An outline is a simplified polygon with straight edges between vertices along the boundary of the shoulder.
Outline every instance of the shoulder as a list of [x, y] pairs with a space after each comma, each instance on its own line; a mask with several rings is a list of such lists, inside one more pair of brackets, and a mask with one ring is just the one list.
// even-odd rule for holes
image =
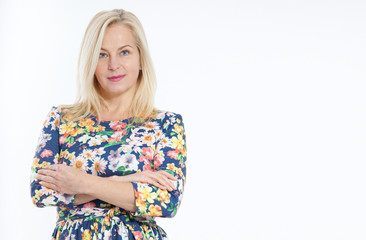
[[157, 113], [155, 119], [162, 121], [162, 122], [169, 121], [169, 120], [174, 122], [177, 118], [178, 119], [182, 120], [182, 115], [179, 113], [174, 112], [165, 110], [157, 110]]
[[60, 125], [60, 120], [61, 110], [59, 107], [59, 106], [54, 105], [49, 109], [45, 119], [43, 123], [43, 127], [47, 127], [51, 126], [51, 129], [54, 129]]
[[60, 110], [59, 106], [54, 105], [48, 110], [47, 119], [49, 120], [54, 119], [58, 119], [60, 117], [61, 109]]
[[47, 117], [47, 121], [50, 122], [54, 121], [59, 122], [63, 122], [67, 116], [67, 114], [65, 115], [66, 111], [65, 113], [64, 105], [52, 105], [49, 111], [48, 112]]
[[170, 127], [170, 126], [172, 127], [177, 124], [179, 125], [183, 125], [183, 118], [181, 114], [179, 113], [174, 112], [165, 110], [157, 110], [157, 114], [155, 118], [160, 124], [160, 125], [162, 129], [166, 129]]

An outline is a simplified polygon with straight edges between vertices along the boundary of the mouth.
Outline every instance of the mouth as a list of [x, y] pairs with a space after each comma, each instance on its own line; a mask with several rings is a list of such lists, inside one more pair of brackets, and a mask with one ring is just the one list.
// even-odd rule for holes
[[116, 76], [108, 77], [108, 81], [109, 80], [113, 82], [117, 82], [121, 80], [126, 76], [124, 75], [120, 75]]

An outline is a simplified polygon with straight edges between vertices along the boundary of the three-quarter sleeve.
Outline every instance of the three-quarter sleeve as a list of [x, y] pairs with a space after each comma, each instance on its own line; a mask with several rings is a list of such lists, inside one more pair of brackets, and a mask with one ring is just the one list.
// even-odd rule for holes
[[174, 217], [182, 200], [184, 187], [186, 179], [186, 140], [185, 131], [181, 114], [167, 113], [166, 117], [163, 119], [161, 127], [162, 129], [162, 134], [155, 147], [154, 158], [152, 162], [154, 171], [158, 171], [163, 170], [176, 176], [179, 179], [175, 182], [176, 190], [171, 191], [159, 189], [159, 188], [149, 184], [137, 182], [132, 182], [135, 193], [135, 198], [136, 210], [134, 214], [136, 216], [169, 217]]
[[40, 185], [40, 180], [36, 179], [36, 175], [39, 169], [43, 169], [46, 165], [57, 164], [60, 153], [59, 138], [60, 115], [60, 111], [57, 107], [53, 106], [49, 112], [46, 119], [43, 124], [43, 127], [40, 134], [37, 145], [35, 154], [33, 159], [33, 163], [31, 167], [30, 187], [31, 193], [31, 197], [34, 205], [38, 207], [52, 206], [56, 206], [70, 208], [74, 207], [74, 195], [61, 193]]

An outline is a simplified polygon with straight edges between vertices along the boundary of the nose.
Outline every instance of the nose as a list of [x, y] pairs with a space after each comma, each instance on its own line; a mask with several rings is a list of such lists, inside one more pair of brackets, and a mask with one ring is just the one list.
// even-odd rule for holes
[[109, 59], [108, 68], [110, 70], [115, 70], [121, 67], [121, 64], [116, 57], [111, 56]]

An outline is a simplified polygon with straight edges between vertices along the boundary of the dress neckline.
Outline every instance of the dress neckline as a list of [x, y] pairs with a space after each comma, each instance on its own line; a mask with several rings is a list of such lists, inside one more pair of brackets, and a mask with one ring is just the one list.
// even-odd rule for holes
[[[128, 122], [128, 121], [133, 119], [133, 117], [131, 117], [127, 118], [118, 120], [100, 120], [100, 122], [110, 123], [119, 122]], [[95, 119], [97, 120], [95, 121], [98, 121], [98, 117], [96, 115], [92, 114], [91, 113], [91, 117]]]

